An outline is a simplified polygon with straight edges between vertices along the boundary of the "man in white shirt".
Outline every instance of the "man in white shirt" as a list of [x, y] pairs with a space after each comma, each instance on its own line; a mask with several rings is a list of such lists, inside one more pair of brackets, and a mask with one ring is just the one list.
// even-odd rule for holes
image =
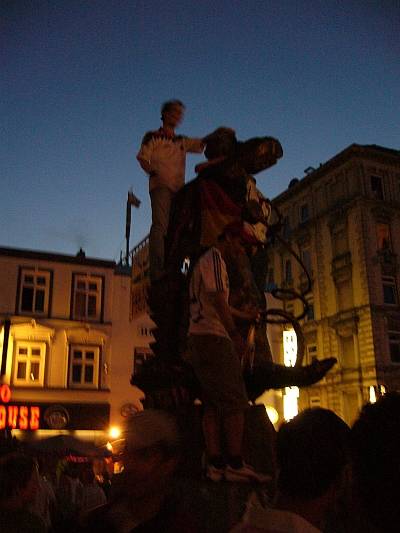
[[147, 132], [143, 138], [137, 158], [142, 168], [149, 176], [149, 188], [152, 211], [152, 223], [149, 240], [150, 278], [152, 282], [160, 280], [165, 275], [164, 266], [165, 254], [164, 243], [167, 232], [171, 205], [173, 197], [183, 186], [185, 182], [185, 174], [186, 152], [199, 153], [203, 152], [205, 146], [202, 139], [195, 139], [176, 135], [175, 130], [183, 120], [185, 106], [180, 100], [172, 100], [163, 104], [161, 111], [162, 126], [158, 130]]
[[[220, 481], [224, 476], [227, 481], [249, 482], [254, 481], [269, 481], [269, 477], [256, 472], [242, 461], [242, 445], [244, 425], [244, 414], [249, 405], [242, 375], [240, 358], [246, 349], [244, 342], [236, 327], [232, 316], [253, 322], [258, 316], [258, 310], [240, 311], [229, 306], [229, 284], [225, 261], [228, 254], [243, 253], [242, 242], [243, 235], [241, 222], [227, 227], [215, 246], [202, 255], [194, 267], [190, 283], [190, 301], [189, 350], [188, 359], [201, 385], [204, 410], [202, 423], [208, 462], [206, 476], [213, 481]], [[222, 440], [226, 441], [227, 457], [223, 456]]]

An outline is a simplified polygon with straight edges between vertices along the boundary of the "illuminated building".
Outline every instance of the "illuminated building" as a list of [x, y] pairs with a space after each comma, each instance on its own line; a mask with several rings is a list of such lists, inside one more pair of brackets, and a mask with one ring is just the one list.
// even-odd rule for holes
[[[400, 281], [400, 152], [374, 145], [364, 146], [353, 144], [316, 169], [309, 167], [303, 180], [293, 179], [288, 189], [273, 200], [282, 215], [284, 236], [302, 259], [312, 277], [312, 292], [306, 296], [311, 308], [302, 322], [306, 343], [305, 361], [310, 362], [312, 358], [337, 357], [338, 363], [322, 381], [311, 387], [300, 390], [299, 409], [314, 406], [331, 408], [349, 424], [355, 419], [362, 404], [371, 398], [371, 387], [378, 394], [385, 390], [400, 390], [400, 312], [398, 288]], [[282, 245], [278, 243], [270, 247], [268, 282], [297, 289], [305, 286], [306, 278], [300, 266]], [[303, 306], [298, 302], [285, 302], [285, 309], [299, 315]], [[278, 350], [274, 349], [274, 359], [283, 362], [283, 346]], [[282, 331], [275, 332], [273, 346], [277, 345], [276, 336], [282, 341]]]
[[[61, 432], [77, 431], [78, 436], [97, 441], [108, 441], [110, 428], [116, 435], [125, 415], [140, 407], [139, 399], [142, 393], [130, 385], [129, 379], [133, 370], [134, 350], [139, 343], [140, 336], [130, 321], [130, 270], [111, 261], [89, 258], [81, 251], [75, 256], [9, 248], [0, 248], [0, 423], [16, 431], [17, 437], [27, 437], [17, 430], [37, 429], [36, 436], [47, 436]], [[12, 397], [7, 397], [7, 389]]]

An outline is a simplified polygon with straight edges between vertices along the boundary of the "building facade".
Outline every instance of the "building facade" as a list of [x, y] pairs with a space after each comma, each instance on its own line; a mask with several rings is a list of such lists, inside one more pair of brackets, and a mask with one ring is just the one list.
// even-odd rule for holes
[[[371, 389], [378, 394], [385, 390], [400, 390], [400, 307], [399, 303], [400, 261], [400, 152], [374, 145], [364, 146], [353, 144], [316, 169], [308, 168], [304, 179], [292, 181], [289, 188], [272, 201], [283, 216], [283, 236], [301, 258], [311, 276], [312, 290], [306, 297], [311, 307], [302, 323], [306, 344], [305, 360], [335, 356], [339, 362], [320, 383], [300, 391], [299, 407], [320, 406], [332, 409], [350, 424], [355, 419], [362, 404], [370, 398]], [[306, 276], [301, 266], [280, 242], [270, 245], [268, 283], [300, 290], [306, 285]], [[302, 309], [301, 301], [286, 301], [284, 307], [298, 316]], [[283, 361], [283, 345], [274, 355], [275, 360]]]
[[40, 419], [37, 436], [44, 436], [73, 431], [82, 437], [99, 442], [107, 440], [110, 428], [119, 428], [128, 412], [140, 408], [141, 391], [132, 387], [129, 380], [133, 370], [135, 348], [141, 344], [141, 331], [130, 321], [130, 270], [109, 261], [87, 258], [82, 250], [75, 256], [0, 247], [0, 343], [2, 399], [0, 425], [15, 431], [26, 429], [21, 407], [39, 407]]

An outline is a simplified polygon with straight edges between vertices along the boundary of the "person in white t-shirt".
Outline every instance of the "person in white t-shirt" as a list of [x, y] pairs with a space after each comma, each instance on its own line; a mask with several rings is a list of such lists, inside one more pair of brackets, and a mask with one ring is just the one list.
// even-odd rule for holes
[[185, 182], [185, 165], [187, 152], [196, 153], [204, 152], [204, 140], [175, 135], [175, 130], [183, 120], [185, 106], [180, 100], [172, 100], [163, 104], [161, 111], [162, 126], [158, 130], [147, 132], [143, 138], [137, 158], [142, 168], [149, 176], [149, 188], [152, 211], [152, 222], [149, 240], [150, 277], [152, 282], [162, 279], [164, 275], [164, 261], [165, 257], [164, 242], [167, 232], [171, 205], [173, 197], [183, 186]]
[[[242, 241], [242, 224], [238, 223], [226, 227], [218, 242], [200, 257], [193, 270], [190, 282], [190, 319], [188, 343], [189, 349], [187, 357], [201, 386], [204, 411], [202, 423], [208, 461], [206, 476], [213, 481], [219, 481], [223, 478], [229, 481], [249, 482], [254, 481], [268, 481], [270, 477], [258, 473], [251, 467], [242, 461], [242, 445], [244, 425], [244, 413], [249, 404], [242, 376], [240, 358], [246, 348], [243, 340], [236, 328], [233, 317], [251, 321], [256, 320], [259, 314], [257, 309], [240, 311], [229, 306], [229, 282], [224, 259], [231, 253], [243, 254]], [[226, 442], [226, 453], [224, 458], [222, 441]]]

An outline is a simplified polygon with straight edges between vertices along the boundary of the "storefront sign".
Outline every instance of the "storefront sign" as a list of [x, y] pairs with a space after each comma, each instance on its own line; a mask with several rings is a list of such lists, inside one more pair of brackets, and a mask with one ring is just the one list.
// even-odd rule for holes
[[24, 405], [10, 405], [9, 402], [11, 398], [11, 388], [6, 384], [0, 385], [0, 430], [5, 429], [36, 430], [40, 428], [40, 406]]

